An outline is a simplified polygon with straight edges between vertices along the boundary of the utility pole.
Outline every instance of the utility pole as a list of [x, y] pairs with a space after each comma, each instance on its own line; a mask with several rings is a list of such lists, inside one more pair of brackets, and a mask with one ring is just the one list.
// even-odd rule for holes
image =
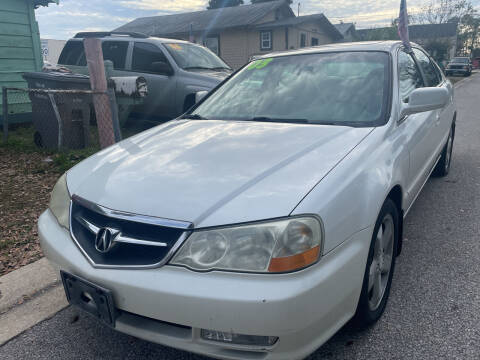
[[301, 4], [299, 1], [298, 6], [298, 15], [296, 16], [300, 16], [300, 12]]

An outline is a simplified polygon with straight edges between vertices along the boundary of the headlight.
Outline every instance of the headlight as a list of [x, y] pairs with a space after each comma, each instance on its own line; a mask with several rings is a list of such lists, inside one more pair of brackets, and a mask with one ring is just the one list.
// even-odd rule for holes
[[70, 201], [70, 197], [67, 186], [66, 179], [66, 174], [63, 174], [57, 182], [52, 191], [50, 200], [49, 207], [52, 212], [61, 226], [66, 227], [64, 228], [69, 229], [69, 221]]
[[202, 271], [215, 270], [224, 270], [250, 272], [288, 272], [298, 270], [315, 263], [319, 258], [322, 247], [322, 228], [319, 220], [313, 216], [295, 218], [215, 229], [194, 231], [172, 260], [171, 264], [184, 266], [194, 270]]

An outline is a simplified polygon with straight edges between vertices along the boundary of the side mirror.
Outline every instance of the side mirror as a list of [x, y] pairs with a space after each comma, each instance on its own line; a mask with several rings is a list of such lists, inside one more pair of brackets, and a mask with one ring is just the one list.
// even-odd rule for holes
[[196, 91], [195, 98], [195, 103], [197, 103], [208, 94], [208, 91], [198, 91], [197, 93]]
[[439, 109], [443, 107], [447, 104], [449, 97], [449, 93], [447, 89], [443, 88], [431, 87], [425, 88], [419, 88], [415, 90], [410, 94], [408, 103], [402, 105], [400, 118], [409, 115]]
[[157, 62], [153, 62], [150, 67], [151, 72], [169, 76], [173, 75], [173, 70], [169, 64], [165, 62], [161, 61]]

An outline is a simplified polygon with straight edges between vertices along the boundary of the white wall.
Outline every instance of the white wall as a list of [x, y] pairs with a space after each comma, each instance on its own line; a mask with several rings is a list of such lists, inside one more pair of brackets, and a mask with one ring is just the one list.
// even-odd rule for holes
[[48, 62], [53, 65], [57, 65], [60, 54], [66, 42], [65, 40], [42, 39], [41, 40], [43, 60]]

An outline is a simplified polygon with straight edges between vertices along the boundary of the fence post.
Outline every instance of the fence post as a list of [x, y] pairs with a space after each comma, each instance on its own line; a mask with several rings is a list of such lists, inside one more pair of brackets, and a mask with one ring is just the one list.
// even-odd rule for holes
[[115, 135], [112, 117], [112, 111], [109, 97], [107, 91], [107, 82], [103, 59], [103, 54], [101, 44], [101, 40], [96, 38], [86, 38], [84, 41], [84, 46], [90, 77], [91, 88], [94, 92], [92, 96], [95, 109], [100, 144], [103, 149], [115, 143]]
[[63, 147], [63, 125], [54, 95], [50, 91], [48, 94], [49, 99], [50, 99], [53, 110], [58, 124], [58, 137], [57, 144], [59, 150]]
[[7, 89], [6, 87], [2, 87], [2, 91], [3, 117], [3, 140], [6, 144], [8, 137], [8, 98]]

